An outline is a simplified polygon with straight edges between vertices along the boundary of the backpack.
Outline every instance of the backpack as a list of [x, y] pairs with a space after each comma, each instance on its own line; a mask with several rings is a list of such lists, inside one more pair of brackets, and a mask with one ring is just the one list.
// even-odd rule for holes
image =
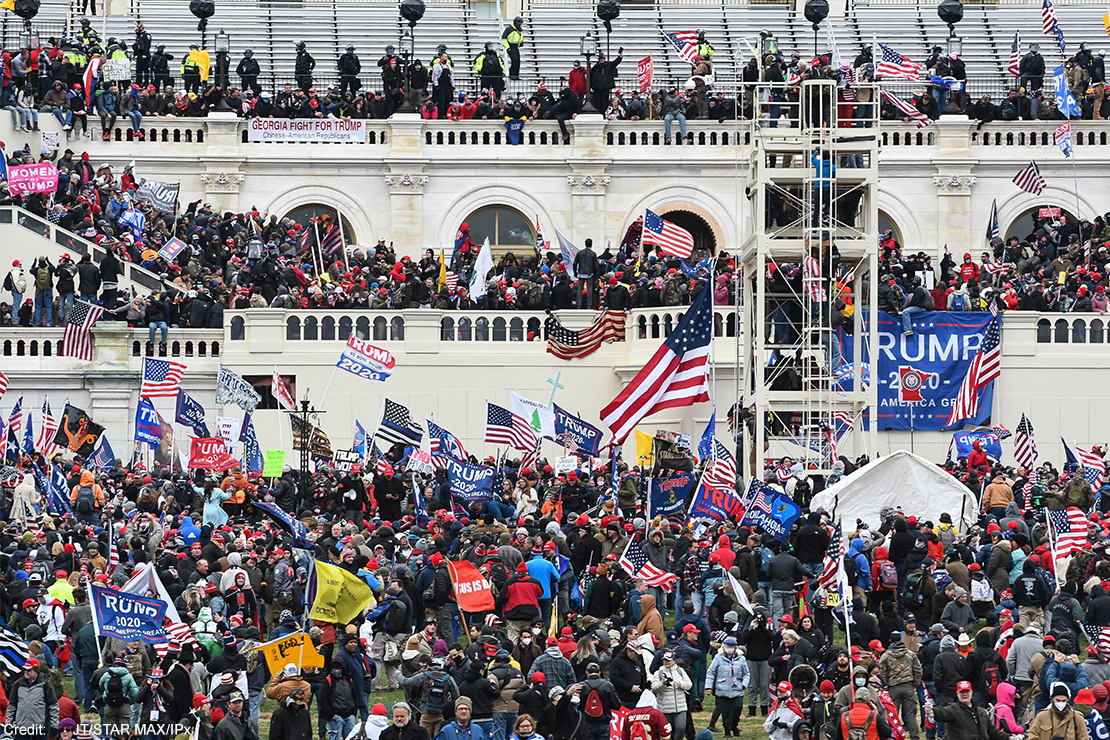
[[933, 296], [931, 292], [926, 290], [925, 293], [925, 297], [924, 308], [927, 310], [935, 310], [935, 302]]
[[879, 563], [879, 578], [880, 584], [884, 587], [897, 589], [898, 583], [898, 574], [895, 566], [890, 560], [881, 560]]
[[758, 550], [760, 558], [759, 567], [759, 576], [760, 580], [763, 580], [769, 576], [769, 565], [772, 558], [772, 554], [769, 548], [761, 547]]
[[972, 579], [971, 584], [970, 593], [972, 602], [987, 602], [993, 604], [994, 596], [992, 587], [990, 581], [984, 577], [980, 579]]
[[651, 740], [653, 734], [647, 726], [644, 720], [638, 718], [633, 720], [629, 727], [629, 740]]
[[434, 602], [436, 594], [435, 591], [435, 576], [430, 583], [424, 590], [422, 593], [422, 599], [426, 602]]
[[7, 291], [13, 291], [14, 285], [12, 278], [11, 271], [5, 277], [3, 285], [3, 289]]
[[122, 706], [127, 703], [126, 698], [123, 692], [123, 683], [121, 675], [113, 672], [110, 675], [105, 696], [105, 701], [106, 705], [113, 708]]
[[952, 311], [966, 311], [966, 303], [965, 294], [957, 292], [952, 294]]
[[923, 601], [922, 592], [924, 577], [920, 571], [916, 571], [907, 575], [903, 592], [904, 604], [908, 607], [919, 607]]
[[357, 706], [352, 686], [350, 680], [346, 678], [335, 679], [334, 677], [329, 677], [329, 681], [333, 681], [332, 708], [334, 713], [340, 716], [349, 716], [357, 711]]
[[95, 494], [92, 486], [82, 486], [77, 492], [76, 509], [77, 513], [82, 514], [89, 514], [93, 513], [95, 504]]
[[441, 675], [430, 674], [426, 691], [427, 697], [425, 714], [442, 714], [446, 701], [447, 688], [446, 679], [446, 674], [439, 674]]
[[988, 694], [993, 696], [997, 694], [997, 688], [1000, 682], [999, 670], [996, 665], [990, 664], [982, 667], [981, 684], [986, 690]]
[[877, 711], [872, 709], [865, 723], [862, 727], [856, 727], [852, 722], [850, 714], [846, 714], [846, 720], [848, 731], [846, 740], [867, 740], [867, 730], [875, 720], [877, 715]]
[[583, 706], [583, 710], [586, 715], [592, 718], [601, 718], [604, 714], [604, 704], [600, 697], [597, 688], [592, 688], [589, 693]]

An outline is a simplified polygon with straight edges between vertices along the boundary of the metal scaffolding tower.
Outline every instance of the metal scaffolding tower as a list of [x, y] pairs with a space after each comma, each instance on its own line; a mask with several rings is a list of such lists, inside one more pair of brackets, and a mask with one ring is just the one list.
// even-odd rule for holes
[[[865, 360], [877, 346], [876, 307], [878, 263], [878, 158], [879, 88], [862, 84], [854, 92], [859, 102], [838, 101], [837, 80], [820, 79], [761, 86], [748, 183], [750, 233], [742, 246], [743, 286], [744, 407], [748, 413], [746, 472], [763, 478], [766, 461], [786, 457], [827, 473], [838, 455], [873, 454], [877, 437], [874, 423], [865, 433], [862, 418], [875, 419], [877, 392]], [[840, 335], [851, 342], [851, 352], [840, 353]]]

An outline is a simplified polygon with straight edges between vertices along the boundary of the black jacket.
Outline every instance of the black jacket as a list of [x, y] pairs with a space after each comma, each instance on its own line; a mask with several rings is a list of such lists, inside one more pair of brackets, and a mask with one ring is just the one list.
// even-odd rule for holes
[[967, 706], [957, 701], [934, 709], [935, 716], [937, 720], [945, 723], [950, 740], [1008, 740], [1009, 735], [996, 727], [985, 710], [976, 706]]
[[772, 558], [768, 566], [768, 575], [772, 583], [772, 591], [788, 591], [793, 592], [798, 584], [804, 581], [806, 574], [800, 560], [789, 552], [783, 552]]
[[574, 259], [574, 268], [577, 275], [582, 276], [596, 276], [598, 264], [597, 256], [591, 247], [585, 247], [578, 252]]
[[269, 740], [313, 740], [313, 725], [310, 711], [304, 706], [295, 709], [282, 705], [275, 710], [271, 718]]
[[622, 650], [610, 663], [609, 672], [613, 685], [622, 704], [629, 706], [635, 706], [640, 696], [640, 692], [633, 692], [632, 688], [636, 686], [643, 688], [648, 688], [646, 669], [642, 660], [638, 658], [634, 659], [628, 657], [627, 652]]
[[933, 678], [938, 695], [944, 696], [950, 699], [956, 699], [956, 687], [959, 682], [967, 679], [967, 660], [955, 650], [950, 650], [939, 653], [933, 663]]
[[411, 721], [402, 728], [398, 729], [395, 725], [391, 724], [382, 731], [378, 740], [430, 740], [428, 730], [415, 721]]

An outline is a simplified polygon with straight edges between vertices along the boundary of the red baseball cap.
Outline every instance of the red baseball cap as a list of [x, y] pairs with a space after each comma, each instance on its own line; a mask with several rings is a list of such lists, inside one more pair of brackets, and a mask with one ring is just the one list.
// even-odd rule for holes
[[683, 633], [700, 633], [700, 630], [693, 624], [688, 624], [683, 627]]
[[957, 692], [966, 691], [972, 691], [972, 684], [968, 681], [960, 681], [957, 685]]

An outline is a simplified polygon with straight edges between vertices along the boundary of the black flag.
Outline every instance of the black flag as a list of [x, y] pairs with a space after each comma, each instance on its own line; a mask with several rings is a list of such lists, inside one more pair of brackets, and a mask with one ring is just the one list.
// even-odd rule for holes
[[58, 430], [53, 440], [54, 444], [68, 449], [83, 457], [87, 457], [93, 454], [97, 442], [104, 431], [104, 427], [92, 421], [88, 414], [82, 409], [67, 404], [60, 420]]

